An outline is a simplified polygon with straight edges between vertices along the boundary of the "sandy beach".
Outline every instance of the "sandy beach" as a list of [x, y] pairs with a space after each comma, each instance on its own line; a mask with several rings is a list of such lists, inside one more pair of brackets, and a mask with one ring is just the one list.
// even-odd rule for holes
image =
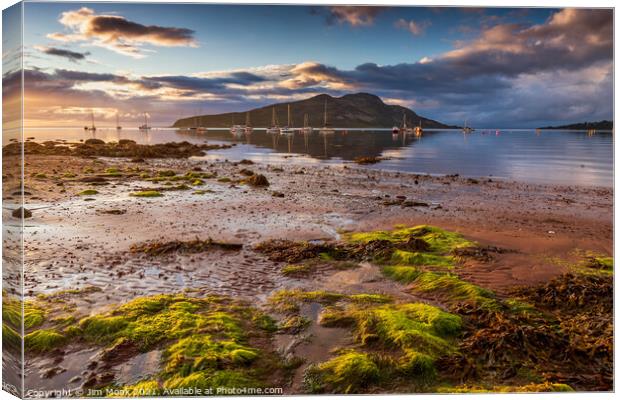
[[[453, 306], [439, 297], [412, 292], [406, 283], [393, 281], [383, 272], [380, 264], [364, 259], [350, 267], [333, 262], [314, 262], [311, 273], [282, 273], [289, 263], [256, 248], [272, 239], [309, 243], [337, 243], [354, 233], [427, 225], [462, 234], [463, 238], [485, 249], [483, 256], [460, 256], [452, 273], [464, 281], [493, 292], [498, 302], [513, 297], [517, 288], [542, 286], [572, 270], [590, 255], [611, 256], [613, 189], [541, 185], [477, 178], [419, 175], [366, 169], [353, 163], [342, 166], [284, 166], [245, 162], [210, 162], [195, 158], [152, 158], [80, 157], [72, 155], [27, 154], [25, 191], [26, 207], [33, 215], [25, 220], [25, 295], [33, 299], [80, 293], [71, 299], [74, 320], [106, 312], [140, 297], [164, 294], [220, 295], [246, 302], [282, 321], [283, 315], [270, 308], [270, 299], [280, 290], [324, 291], [350, 295], [365, 293], [390, 296], [398, 303], [416, 301], [450, 310]], [[75, 342], [59, 353], [40, 353], [27, 361], [28, 380], [39, 389], [51, 389], [66, 385], [80, 387], [91, 385], [106, 371], [108, 381], [123, 386], [157, 371], [161, 350], [138, 352], [107, 369], [84, 368], [85, 360], [101, 361], [101, 347]], [[317, 322], [322, 308], [318, 301], [300, 311], [312, 323], [305, 329], [281, 330], [262, 343], [285, 358], [298, 357], [299, 363], [283, 381], [284, 393], [304, 393], [304, 368], [329, 360], [333, 348], [351, 346], [355, 341], [350, 331], [340, 326], [327, 328]], [[213, 246], [204, 251], [166, 251], [154, 256], [139, 246], [209, 239], [216, 243], [241, 245], [235, 250]], [[264, 175], [269, 185], [255, 186], [247, 182], [250, 176]], [[137, 197], [132, 194], [157, 190], [158, 197]], [[46, 321], [66, 313], [53, 308]], [[4, 186], [17, 185], [9, 176]], [[16, 199], [5, 195], [5, 203]]]

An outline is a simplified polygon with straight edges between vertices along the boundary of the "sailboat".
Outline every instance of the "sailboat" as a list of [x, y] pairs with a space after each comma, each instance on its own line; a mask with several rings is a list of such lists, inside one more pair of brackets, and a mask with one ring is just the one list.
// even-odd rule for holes
[[286, 126], [281, 129], [281, 133], [284, 134], [290, 134], [294, 133], [294, 131], [292, 127], [291, 115], [291, 111], [290, 104], [288, 104], [287, 111], [287, 126]]
[[144, 124], [139, 126], [139, 130], [141, 130], [146, 131], [151, 129], [151, 128], [148, 124], [148, 116], [146, 112], [144, 114]]
[[117, 112], [116, 117], [116, 130], [122, 130], [122, 126], [120, 126], [119, 119], [119, 115]]
[[467, 120], [465, 120], [464, 125], [464, 127], [462, 129], [463, 133], [470, 133], [474, 131], [474, 129], [470, 127], [467, 126]]
[[196, 117], [197, 122], [196, 127], [196, 131], [199, 132], [206, 132], [207, 130], [207, 128], [203, 126], [202, 127], [201, 120], [202, 122], [202, 117]]
[[313, 128], [309, 125], [309, 117], [307, 113], [304, 114], [304, 119], [303, 128], [300, 129], [301, 133], [305, 134], [309, 134], [313, 132]]
[[409, 134], [413, 133], [413, 130], [407, 126], [406, 113], [403, 113], [403, 121], [402, 126], [400, 129], [401, 132], [405, 134]]
[[324, 127], [319, 130], [319, 133], [324, 134], [331, 134], [335, 133], [335, 130], [328, 124], [327, 115], [327, 100], [325, 100], [324, 109]]
[[97, 130], [96, 129], [94, 121], [94, 114], [95, 113], [91, 112], [91, 125], [90, 127], [86, 126], [85, 125], [84, 130], [91, 131], [93, 132]]
[[418, 126], [414, 128], [414, 133], [416, 137], [418, 137], [422, 136], [423, 131], [422, 126], [422, 121], [420, 118], [419, 123], [419, 125]]
[[232, 125], [230, 129], [230, 132], [235, 135], [241, 135], [244, 133], [245, 129], [245, 127], [241, 125], [235, 124], [234, 114], [233, 113], [232, 120]]
[[272, 121], [271, 126], [266, 129], [266, 132], [272, 134], [278, 134], [280, 133], [280, 129], [277, 123], [277, 120], [275, 107], [273, 107], [272, 112]]
[[246, 114], [245, 131], [246, 134], [252, 133], [253, 132], [253, 128], [251, 125], [250, 117], [250, 113], [249, 110]]

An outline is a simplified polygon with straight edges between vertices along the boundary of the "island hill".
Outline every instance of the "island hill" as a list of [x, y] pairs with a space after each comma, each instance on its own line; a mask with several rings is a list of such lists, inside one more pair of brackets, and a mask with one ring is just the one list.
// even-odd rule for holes
[[459, 128], [420, 116], [413, 111], [405, 107], [385, 104], [378, 96], [366, 93], [358, 93], [335, 97], [325, 94], [318, 95], [304, 100], [287, 103], [279, 103], [241, 112], [235, 112], [211, 115], [202, 115], [179, 119], [174, 123], [172, 127], [181, 128], [198, 127], [229, 128], [233, 123], [240, 124], [245, 123], [248, 111], [251, 119], [251, 125], [257, 127], [267, 127], [271, 125], [273, 109], [275, 107], [277, 119], [281, 127], [287, 124], [287, 108], [290, 103], [293, 126], [298, 127], [303, 126], [304, 117], [307, 113], [309, 120], [309, 125], [313, 127], [323, 127], [325, 101], [327, 104], [327, 118], [330, 125], [336, 127], [359, 128], [389, 128], [402, 125], [403, 115], [406, 114], [407, 124], [417, 126], [421, 120], [423, 128]]
[[549, 130], [553, 129], [562, 130], [592, 130], [590, 129], [599, 130], [613, 130], [613, 121], [605, 120], [595, 122], [589, 122], [577, 123], [559, 126], [552, 126], [542, 127], [538, 129], [544, 129]]

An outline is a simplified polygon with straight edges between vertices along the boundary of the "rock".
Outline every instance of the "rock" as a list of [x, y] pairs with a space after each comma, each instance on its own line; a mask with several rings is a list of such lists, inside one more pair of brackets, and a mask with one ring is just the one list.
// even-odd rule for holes
[[99, 176], [89, 176], [91, 177], [86, 177], [82, 178], [79, 180], [80, 182], [91, 183], [98, 183], [107, 182], [107, 179], [103, 177]]
[[66, 369], [61, 367], [53, 367], [44, 371], [42, 375], [42, 378], [47, 379], [49, 379], [53, 377], [66, 371]]
[[87, 139], [84, 143], [87, 145], [105, 145], [105, 143], [103, 140], [99, 139], [91, 138], [92, 139]]
[[139, 349], [134, 343], [129, 340], [123, 339], [116, 343], [111, 347], [104, 350], [101, 355], [101, 358], [103, 361], [117, 363], [124, 360], [127, 360], [139, 353]]
[[31, 218], [32, 216], [32, 212], [26, 208], [20, 207], [12, 211], [12, 216], [16, 218], [22, 218], [22, 212], [23, 214], [23, 218]]
[[258, 187], [264, 187], [269, 186], [269, 182], [265, 176], [261, 174], [257, 174], [252, 176], [248, 178], [247, 183], [248, 183], [253, 186]]

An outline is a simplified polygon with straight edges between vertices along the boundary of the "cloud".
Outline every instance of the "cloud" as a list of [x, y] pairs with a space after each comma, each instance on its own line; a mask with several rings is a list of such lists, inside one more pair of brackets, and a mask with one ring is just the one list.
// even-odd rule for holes
[[416, 36], [423, 34], [427, 28], [431, 25], [431, 21], [423, 21], [417, 22], [413, 20], [406, 20], [401, 18], [394, 23], [396, 28], [408, 30], [410, 33]]
[[70, 50], [53, 47], [49, 47], [35, 46], [36, 49], [46, 54], [60, 57], [67, 58], [69, 61], [76, 62], [83, 60], [91, 53], [85, 51], [84, 53], [72, 51]]
[[327, 16], [326, 18], [329, 25], [335, 22], [341, 23], [346, 23], [354, 27], [367, 26], [373, 25], [376, 17], [382, 12], [386, 10], [388, 7], [372, 6], [332, 6], [327, 8]]
[[174, 46], [188, 46], [193, 47], [197, 46], [194, 36], [194, 31], [185, 28], [167, 27], [152, 25], [145, 25], [128, 20], [122, 16], [114, 15], [97, 14], [90, 8], [83, 7], [78, 10], [67, 11], [62, 13], [59, 22], [70, 32], [66, 33], [58, 32], [48, 34], [47, 37], [61, 42], [77, 42], [84, 41], [96, 46], [103, 47], [121, 54], [136, 58], [141, 58], [145, 57], [144, 45], [161, 46], [169, 47]]
[[[48, 109], [51, 101], [58, 101], [62, 107], [108, 107], [120, 104], [126, 110], [158, 110], [157, 117], [169, 121], [202, 108], [212, 113], [246, 109], [275, 102], [299, 99], [322, 93], [341, 95], [352, 92], [372, 92], [388, 101], [423, 109], [425, 116], [448, 123], [461, 123], [467, 117], [475, 126], [526, 127], [546, 125], [574, 120], [610, 119], [613, 114], [613, 65], [612, 12], [608, 10], [567, 10], [557, 11], [544, 23], [534, 25], [502, 24], [483, 29], [478, 36], [445, 53], [423, 58], [417, 62], [388, 65], [365, 63], [348, 70], [313, 61], [294, 64], [272, 65], [227, 71], [211, 71], [187, 75], [170, 75], [134, 76], [58, 69], [54, 71], [26, 70], [26, 97], [41, 99], [40, 109]], [[6, 80], [5, 90], [20, 87]]]

